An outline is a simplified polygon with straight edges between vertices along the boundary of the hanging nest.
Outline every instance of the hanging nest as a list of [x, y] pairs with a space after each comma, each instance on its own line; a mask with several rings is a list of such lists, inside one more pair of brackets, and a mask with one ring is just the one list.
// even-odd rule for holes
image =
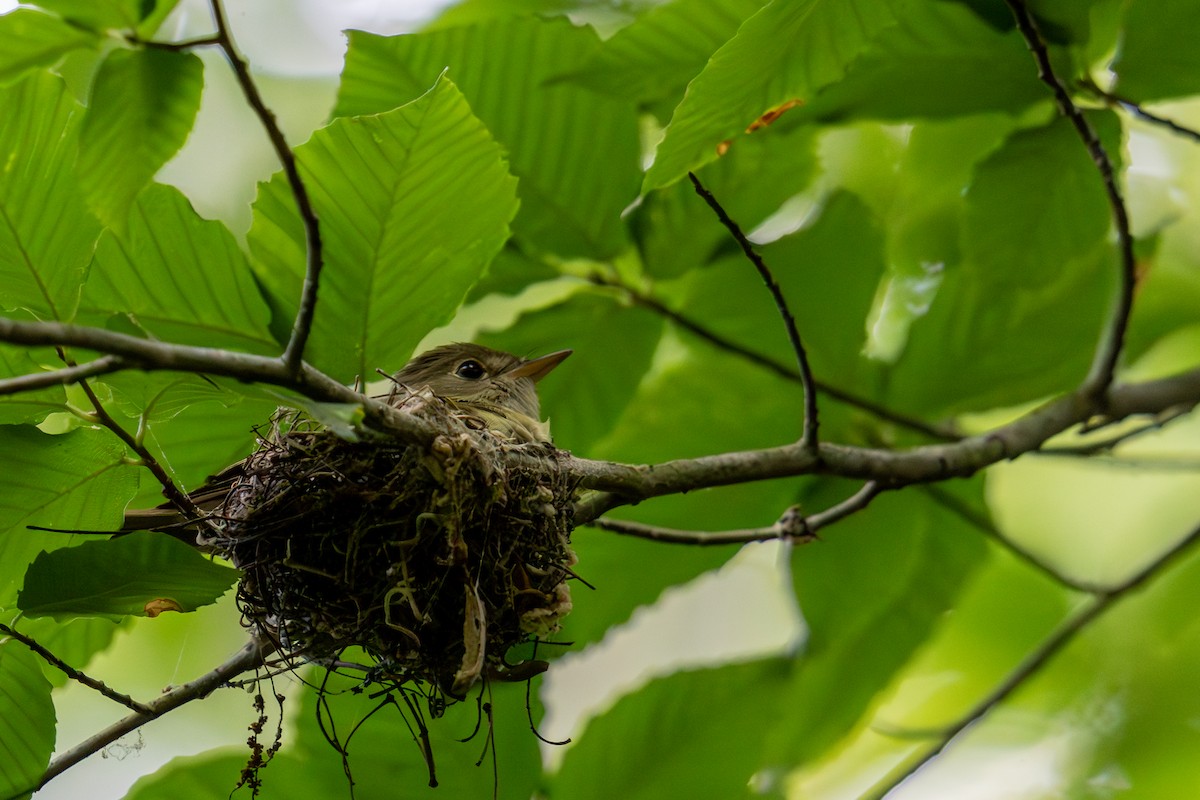
[[[435, 699], [461, 699], [479, 678], [530, 675], [545, 667], [533, 661], [515, 668], [504, 660], [513, 645], [552, 634], [572, 605], [567, 582], [576, 559], [569, 543], [575, 489], [557, 468], [551, 445], [510, 443], [484, 428], [461, 408], [425, 392], [396, 403], [400, 410], [420, 417], [442, 432], [429, 448], [386, 440], [345, 441], [297, 411], [280, 411], [213, 516], [222, 530], [207, 543], [244, 571], [238, 598], [244, 617], [276, 640], [283, 652], [302, 658], [335, 660], [346, 647], [359, 646], [377, 663], [374, 673], [395, 684], [422, 681]], [[546, 468], [535, 470], [505, 464], [505, 452], [516, 447], [544, 450]]]

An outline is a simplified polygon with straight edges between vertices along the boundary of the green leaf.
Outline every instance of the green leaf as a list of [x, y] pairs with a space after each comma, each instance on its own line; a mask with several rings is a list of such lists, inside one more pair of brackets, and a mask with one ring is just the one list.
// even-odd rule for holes
[[100, 228], [85, 206], [73, 166], [76, 154], [81, 110], [57, 76], [38, 71], [9, 87], [0, 87], [0, 149], [0, 297], [0, 310], [22, 309], [41, 318], [68, 320], [73, 316], [86, 268]]
[[844, 79], [821, 88], [810, 102], [783, 120], [790, 125], [807, 120], [839, 121], [847, 118], [906, 119], [921, 117], [950, 117], [996, 110], [1015, 113], [1048, 97], [1045, 87], [1037, 79], [1035, 67], [1020, 35], [1014, 29], [1000, 34], [958, 3], [930, 2], [911, 5], [899, 18], [898, 24], [882, 32], [869, 48], [850, 64]]
[[[1084, 375], [1107, 309], [1116, 272], [1115, 253], [1108, 242], [1109, 212], [1100, 177], [1069, 123], [1060, 119], [1047, 126], [1016, 133], [977, 167], [974, 181], [966, 193], [961, 245], [963, 263], [949, 264], [928, 314], [916, 320], [889, 387], [892, 405], [930, 415], [965, 409], [1011, 405], [1067, 388]], [[1092, 116], [1111, 154], [1116, 131], [1111, 115]]]
[[1121, 41], [1111, 68], [1117, 76], [1115, 90], [1122, 95], [1139, 102], [1191, 95], [1200, 92], [1200, 54], [1194, 46], [1193, 33], [1200, 28], [1200, 6], [1190, 3], [1165, 3], [1138, 2], [1127, 4]]
[[93, 85], [90, 105], [81, 133], [78, 172], [92, 208], [104, 225], [123, 232], [128, 214], [138, 193], [180, 148], [190, 132], [198, 110], [203, 80], [203, 64], [196, 54], [148, 47], [141, 50], [113, 50], [101, 64]]
[[662, 330], [662, 321], [639, 310], [620, 306], [610, 298], [584, 294], [573, 296], [562, 304], [523, 315], [508, 331], [480, 338], [481, 343], [511, 352], [533, 356], [561, 349], [572, 349], [575, 353], [537, 387], [543, 412], [553, 423], [551, 428], [558, 446], [587, 453], [592, 444], [609, 432], [630, 401], [649, 366]]
[[51, 685], [44, 676], [36, 656], [14, 639], [0, 639], [0, 795], [9, 798], [25, 798], [39, 782], [54, 749], [55, 741], [55, 711], [51, 696]]
[[[376, 368], [397, 369], [428, 330], [447, 321], [508, 237], [508, 225], [516, 211], [515, 181], [508, 173], [499, 148], [453, 84], [443, 77], [430, 91], [410, 104], [380, 115], [337, 119], [295, 151], [312, 196], [326, 248], [316, 319], [305, 356], [317, 367], [342, 380], [373, 376]], [[291, 326], [304, 274], [303, 231], [285, 182], [279, 174], [261, 188], [249, 237], [255, 272], [272, 297], [278, 322]]]
[[515, 234], [537, 251], [549, 250], [564, 256], [609, 257], [620, 251], [625, 242], [620, 213], [634, 198], [637, 190], [639, 146], [633, 103], [596, 94], [582, 87], [553, 79], [581, 67], [599, 43], [594, 31], [559, 18], [549, 20], [527, 17], [406, 36], [384, 37], [353, 31], [335, 114], [342, 115], [384, 112], [416, 96], [445, 68], [475, 112], [508, 153], [514, 175], [519, 178], [520, 211], [514, 224]]
[[106, 430], [79, 429], [54, 437], [27, 426], [0, 426], [0, 462], [6, 465], [0, 472], [0, 608], [10, 608], [26, 567], [38, 552], [64, 546], [71, 541], [65, 534], [26, 530], [25, 525], [35, 525], [67, 529], [118, 530], [125, 505], [136, 490], [137, 472], [123, 463], [123, 449]]
[[605, 41], [579, 68], [563, 77], [595, 90], [631, 99], [642, 105], [677, 99], [691, 79], [701, 70], [712, 53], [731, 38], [745, 19], [756, 12], [765, 4], [765, 0], [677, 0], [654, 7]]
[[[882, 495], [868, 509], [840, 522], [823, 541], [796, 549], [792, 558], [795, 589], [809, 632], [800, 668], [793, 672], [789, 687], [770, 706], [780, 709], [763, 766], [781, 773], [815, 761], [843, 737], [941, 621], [987, 553], [983, 537], [964, 520], [915, 492]], [[803, 505], [811, 513], [839, 502], [859, 488], [848, 481], [829, 480], [814, 488]], [[976, 479], [973, 494], [980, 495], [983, 481]]]
[[155, 532], [138, 532], [106, 540], [85, 542], [78, 546], [40, 554], [29, 567], [18, 601], [19, 608], [30, 617], [50, 616], [60, 620], [78, 616], [95, 616], [117, 618], [123, 616], [156, 616], [164, 610], [186, 612], [214, 602], [236, 582], [240, 572], [209, 560], [193, 548], [170, 536]]
[[154, 9], [155, 0], [38, 0], [37, 4], [56, 13], [76, 25], [99, 32], [111, 28], [131, 29]]
[[[979, 165], [966, 195], [962, 235], [963, 256], [969, 265], [997, 283], [1017, 283], [1030, 290], [1045, 286], [1058, 279], [1061, 265], [1088, 251], [1104, 238], [1110, 227], [1109, 208], [1099, 174], [1070, 123], [1058, 118], [1048, 126], [1014, 133], [1002, 147]], [[1115, 116], [1092, 115], [1092, 122], [1106, 124], [1105, 139], [1110, 142], [1117, 138], [1119, 128]], [[1022, 198], [1018, 206], [1014, 198]]]
[[171, 186], [152, 184], [135, 200], [122, 233], [107, 231], [100, 238], [80, 306], [79, 322], [103, 326], [110, 315], [119, 314], [152, 338], [186, 344], [227, 348], [270, 355], [281, 350], [269, 330], [270, 314], [243, 253], [224, 224], [200, 218], [183, 194]]
[[621, 699], [612, 709], [590, 722], [580, 740], [568, 750], [560, 770], [551, 781], [552, 796], [580, 800], [619, 797], [634, 800], [673, 797], [720, 800], [742, 796], [758, 764], [771, 717], [782, 710], [777, 699], [789, 682], [790, 662], [781, 658], [674, 674]]
[[786, 102], [808, 100], [819, 88], [842, 78], [847, 66], [879, 32], [896, 23], [895, 9], [906, 5], [902, 0], [773, 0], [743, 24], [735, 36], [714, 54], [703, 71], [693, 80], [673, 116], [643, 184], [643, 192], [670, 184], [716, 157], [718, 145], [743, 131], [764, 113]]
[[34, 68], [52, 66], [66, 53], [76, 49], [97, 45], [97, 40], [95, 36], [70, 25], [58, 18], [35, 9], [20, 8], [0, 16], [0, 40], [6, 44], [0, 52], [0, 84], [6, 83]]
[[[249, 796], [249, 790], [233, 792], [247, 766], [248, 752], [245, 745], [231, 748], [222, 748], [190, 756], [176, 757], [155, 771], [139, 778], [124, 796], [123, 800], [211, 800], [215, 798]], [[285, 751], [272, 758], [268, 766], [260, 771], [262, 781], [261, 800], [285, 800], [309, 797], [340, 797], [347, 792], [348, 780], [337, 765], [321, 770], [308, 759]]]

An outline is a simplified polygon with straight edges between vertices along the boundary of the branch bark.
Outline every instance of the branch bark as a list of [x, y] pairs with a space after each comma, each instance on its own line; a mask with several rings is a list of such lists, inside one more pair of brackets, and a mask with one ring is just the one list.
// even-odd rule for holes
[[254, 638], [224, 663], [199, 678], [170, 690], [144, 706], [145, 710], [129, 715], [70, 749], [51, 761], [35, 790], [40, 789], [67, 769], [151, 721], [191, 701], [205, 697], [238, 675], [261, 666], [274, 649], [274, 645], [266, 639]]

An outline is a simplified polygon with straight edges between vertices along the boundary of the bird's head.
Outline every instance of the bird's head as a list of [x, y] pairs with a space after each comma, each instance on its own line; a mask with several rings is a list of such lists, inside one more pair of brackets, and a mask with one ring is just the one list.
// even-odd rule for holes
[[415, 391], [427, 387], [435, 395], [464, 403], [485, 404], [520, 413], [536, 420], [541, 415], [535, 384], [571, 354], [572, 350], [563, 350], [531, 360], [525, 360], [511, 354], [471, 343], [455, 343], [435, 348], [414, 358], [393, 377], [395, 381]]

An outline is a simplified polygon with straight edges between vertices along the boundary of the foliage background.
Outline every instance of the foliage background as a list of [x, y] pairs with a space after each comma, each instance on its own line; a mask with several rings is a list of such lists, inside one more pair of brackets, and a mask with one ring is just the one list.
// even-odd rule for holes
[[[721, 335], [785, 362], [788, 344], [764, 289], [681, 176], [692, 168], [760, 242], [795, 311], [818, 378], [926, 421], [955, 415], [968, 431], [1005, 420], [1083, 377], [1111, 294], [1114, 256], [1102, 187], [1086, 152], [1055, 111], [1003, 3], [678, 1], [661, 4], [544, 3], [545, 17], [499, 0], [459, 5], [417, 37], [393, 40], [355, 32], [340, 84], [259, 74], [295, 145], [331, 113], [340, 119], [300, 151], [331, 216], [328, 273], [310, 358], [340, 379], [401, 364], [415, 347], [466, 337], [529, 354], [569, 346], [577, 351], [542, 392], [559, 444], [585, 456], [642, 463], [782, 443], [799, 435], [799, 387], [699, 340], [590, 276], [650, 294]], [[497, 692], [501, 795], [734, 797], [752, 785], [766, 795], [853, 797], [929, 743], [911, 733], [951, 722], [1005, 677], [1081, 598], [985, 535], [979, 517], [1072, 580], [1115, 582], [1196, 526], [1198, 424], [1190, 416], [1101, 460], [1027, 457], [973, 479], [885, 496], [811, 545], [779, 554], [807, 625], [800, 637], [788, 606], [728, 583], [657, 624], [685, 640], [712, 639], [703, 669], [677, 670], [630, 646], [614, 657], [631, 674], [657, 674], [589, 724], [552, 776], [541, 775], [520, 692]], [[283, 189], [264, 150], [242, 156], [229, 142], [254, 130], [245, 107], [212, 88], [230, 80], [218, 56], [97, 48], [95, 36], [38, 19], [62, 50], [29, 62], [8, 46], [4, 70], [5, 205], [14, 246], [38, 267], [3, 261], [6, 314], [96, 324], [175, 341], [275, 353], [296, 302], [299, 240]], [[1117, 607], [899, 795], [1013, 797], [1165, 797], [1196, 780], [1194, 558]], [[1122, 379], [1146, 379], [1196, 366], [1200, 345], [1200, 276], [1196, 264], [1196, 145], [1092, 100], [1088, 115], [1122, 168], [1143, 269]], [[113, 527], [125, 503], [158, 503], [158, 486], [121, 462], [118, 442], [61, 414], [65, 402], [87, 403], [71, 390], [5, 398], [2, 605], [10, 609], [36, 552], [76, 542], [24, 530], [28, 523]], [[1034, 4], [1064, 76], [1086, 73], [1176, 119], [1196, 119], [1195, 11], [1115, 1]], [[211, 668], [241, 641], [228, 597], [185, 616], [22, 621], [21, 628], [67, 659], [142, 697]], [[130, 424], [144, 415], [152, 445], [187, 488], [243, 453], [277, 398], [229, 384], [131, 372], [102, 379], [105, 396]], [[599, 591], [579, 591], [566, 636], [582, 651], [668, 590], [724, 565], [736, 549], [664, 546], [583, 529], [577, 535], [582, 568]], [[132, 798], [225, 794], [242, 763], [249, 698], [224, 691], [143, 730], [145, 740], [233, 745], [146, 776]], [[823, 509], [853, 488], [832, 479], [800, 478], [656, 499], [620, 515], [674, 527], [709, 530], [767, 524], [792, 502]], [[346, 779], [294, 686], [284, 756], [265, 773], [268, 797], [344, 794]], [[352, 755], [360, 798], [424, 784], [417, 750], [397, 719], [375, 718]], [[0, 739], [44, 760], [55, 740], [39, 662], [8, 641], [0, 671], [27, 720]], [[919, 440], [905, 430], [825, 399], [822, 434], [828, 441], [905, 445]], [[471, 767], [479, 747], [445, 742], [437, 748], [447, 796], [488, 796], [492, 773]], [[94, 731], [94, 697], [54, 679], [60, 749]], [[712, 621], [723, 616], [778, 648], [753, 658]], [[234, 6], [237, 36], [298, 14]], [[379, 162], [362, 141], [399, 136], [416, 165]], [[53, 353], [4, 347], [8, 375], [55, 363]], [[87, 762], [38, 796], [75, 796], [93, 783]], [[555, 664], [558, 702], [595, 690], [595, 675], [567, 684], [573, 666]], [[757, 134], [740, 132], [765, 109], [794, 96], [806, 101]], [[361, 140], [347, 119], [414, 101]], [[208, 192], [182, 177], [190, 163], [221, 177]], [[758, 550], [745, 573], [760, 579], [776, 555]], [[463, 171], [448, 138], [483, 161]], [[101, 53], [106, 53], [85, 114], [78, 110]], [[157, 171], [159, 182], [185, 184], [190, 199], [145, 182]], [[45, 2], [42, 6], [76, 18], [82, 5]], [[58, 80], [33, 69], [61, 57]], [[372, 186], [367, 175], [398, 175], [392, 186]], [[211, 104], [251, 123], [234, 128]], [[38, 166], [23, 184], [13, 163]], [[412, 269], [434, 276], [416, 292]], [[283, 65], [253, 50], [259, 68]], [[187, 148], [159, 172], [192, 129]], [[734, 141], [719, 160], [713, 141]]]

